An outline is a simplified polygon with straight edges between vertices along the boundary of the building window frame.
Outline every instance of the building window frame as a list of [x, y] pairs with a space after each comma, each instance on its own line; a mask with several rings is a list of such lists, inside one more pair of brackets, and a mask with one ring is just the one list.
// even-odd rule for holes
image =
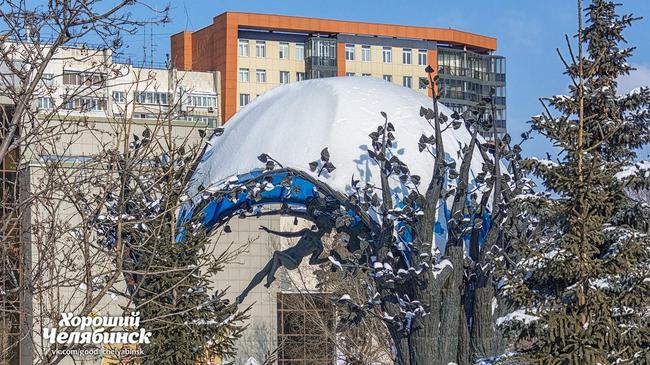
[[80, 98], [68, 99], [64, 102], [63, 107], [64, 110], [71, 110], [83, 112], [91, 112], [106, 111], [106, 99], [98, 97], [78, 97]]
[[423, 77], [419, 77], [418, 82], [418, 89], [421, 90], [427, 90], [429, 85], [429, 81], [427, 78]]
[[187, 99], [187, 103], [189, 106], [203, 108], [215, 108], [216, 106], [217, 97], [216, 94], [189, 94]]
[[53, 86], [54, 84], [54, 74], [50, 73], [43, 73], [41, 78], [45, 86]]
[[382, 77], [383, 80], [388, 82], [392, 82], [392, 75], [384, 74]]
[[169, 94], [167, 92], [145, 91], [138, 91], [134, 92], [134, 101], [139, 104], [150, 105], [161, 105], [165, 106], [168, 105], [169, 98]]
[[265, 58], [266, 56], [266, 41], [258, 41], [260, 40], [256, 41], [256, 57], [259, 58]]
[[240, 57], [249, 57], [250, 55], [250, 44], [249, 40], [245, 39], [240, 39], [238, 42], [238, 53]]
[[239, 71], [239, 82], [246, 83], [250, 82], [250, 70], [247, 68], [240, 68]]
[[104, 87], [106, 80], [106, 74], [97, 72], [83, 72], [71, 70], [64, 70], [63, 73], [62, 80], [64, 85], [87, 86], [91, 86]]
[[406, 65], [411, 65], [412, 63], [412, 49], [408, 48], [403, 48], [402, 51], [402, 63]]
[[239, 96], [239, 106], [242, 107], [243, 107], [250, 103], [250, 94], [244, 93], [240, 93]]
[[305, 72], [296, 72], [296, 81], [301, 81], [305, 80]]
[[113, 91], [112, 94], [112, 98], [114, 102], [119, 103], [125, 103], [126, 99], [126, 92], [124, 91]]
[[355, 46], [352, 44], [346, 44], [345, 47], [345, 60], [348, 61], [354, 61], [355, 57]]
[[382, 59], [383, 63], [389, 64], [392, 63], [392, 47], [383, 47], [382, 50]]
[[418, 65], [422, 66], [426, 66], [428, 61], [427, 59], [428, 57], [428, 50], [424, 49], [420, 49], [419, 51], [418, 49]]
[[412, 76], [403, 76], [403, 81], [402, 85], [405, 87], [410, 88], [412, 88]]
[[372, 58], [371, 53], [371, 46], [367, 45], [362, 45], [361, 54], [362, 52], [362, 62], [371, 62]]
[[257, 69], [256, 72], [256, 82], [259, 83], [265, 83], [267, 82], [267, 78], [266, 71], [265, 69]]
[[304, 43], [296, 43], [295, 46], [295, 58], [296, 60], [303, 61], [305, 57], [305, 47]]
[[279, 76], [280, 84], [288, 84], [290, 81], [290, 72], [288, 71], [280, 71]]
[[280, 42], [279, 44], [278, 51], [278, 55], [279, 59], [285, 59], [283, 60], [289, 59], [289, 43], [285, 42]]
[[54, 108], [54, 100], [52, 97], [48, 96], [41, 96], [43, 97], [38, 97], [37, 104], [38, 108], [44, 110], [50, 110]]
[[332, 295], [328, 293], [313, 293], [278, 293], [276, 302], [277, 308], [277, 326], [278, 364], [332, 364], [336, 362], [336, 347], [333, 339], [335, 334], [335, 310], [329, 299]]

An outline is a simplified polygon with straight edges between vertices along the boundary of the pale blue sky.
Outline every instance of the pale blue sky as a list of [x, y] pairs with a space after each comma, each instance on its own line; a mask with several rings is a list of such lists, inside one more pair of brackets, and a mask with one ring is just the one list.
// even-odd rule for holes
[[[564, 33], [571, 35], [575, 32], [577, 18], [575, 1], [567, 0], [464, 0], [442, 1], [331, 0], [319, 1], [289, 0], [240, 0], [236, 1], [174, 0], [171, 4], [171, 24], [147, 30], [146, 38], [143, 34], [132, 37], [127, 52], [137, 59], [142, 57], [143, 42], [150, 48], [151, 36], [155, 45], [155, 58], [161, 62], [169, 51], [169, 35], [184, 30], [196, 30], [210, 24], [213, 17], [225, 11], [242, 11], [363, 21], [438, 27], [450, 27], [496, 37], [498, 41], [498, 54], [507, 56], [507, 89], [508, 127], [513, 137], [519, 135], [526, 128], [526, 122], [531, 116], [541, 113], [538, 97], [564, 93], [569, 80], [562, 75], [563, 67], [554, 49], [565, 50]], [[636, 75], [621, 82], [621, 88], [628, 89], [638, 86], [650, 84], [650, 0], [626, 0], [622, 10], [647, 18], [638, 22], [626, 33], [629, 42], [637, 46], [637, 50], [631, 63], [639, 68]], [[539, 137], [524, 147], [528, 154], [541, 156], [551, 147]], [[640, 157], [646, 159], [650, 151], [646, 149]]]

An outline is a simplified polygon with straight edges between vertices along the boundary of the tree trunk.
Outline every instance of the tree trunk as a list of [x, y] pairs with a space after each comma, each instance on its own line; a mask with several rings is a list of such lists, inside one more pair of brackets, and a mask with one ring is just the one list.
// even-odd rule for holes
[[471, 364], [470, 360], [471, 356], [470, 349], [470, 339], [467, 324], [467, 318], [465, 314], [466, 312], [462, 308], [459, 312], [460, 316], [459, 321], [459, 326], [458, 331], [459, 335], [458, 344], [458, 354], [456, 363], [459, 365], [467, 365]]
[[471, 328], [471, 352], [475, 358], [479, 358], [492, 356], [498, 353], [500, 348], [495, 326], [494, 311], [493, 307], [496, 303], [496, 299], [494, 295], [494, 289], [490, 283], [479, 287], [475, 291], [475, 296], [473, 312], [473, 318]]
[[441, 300], [441, 287], [447, 279], [436, 280], [430, 272], [426, 272], [426, 278], [429, 285], [421, 290], [417, 290], [415, 294], [424, 306], [429, 308], [429, 314], [420, 320], [417, 325], [410, 338], [411, 351], [414, 364], [431, 364], [436, 363], [440, 358], [440, 352], [437, 343], [440, 336]]
[[447, 247], [447, 259], [451, 261], [453, 269], [450, 279], [441, 290], [441, 311], [440, 334], [438, 341], [440, 352], [440, 364], [445, 364], [458, 361], [458, 343], [460, 339], [459, 332], [462, 307], [461, 302], [461, 293], [460, 289], [463, 284], [463, 263], [464, 251], [462, 246], [455, 245]]

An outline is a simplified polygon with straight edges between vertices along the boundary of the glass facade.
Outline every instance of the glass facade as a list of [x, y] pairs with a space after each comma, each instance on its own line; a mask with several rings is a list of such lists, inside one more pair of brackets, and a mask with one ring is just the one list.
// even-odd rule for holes
[[[495, 88], [496, 121], [497, 132], [500, 136], [506, 132], [506, 71], [505, 58], [501, 56], [481, 54], [466, 50], [443, 47], [438, 47], [438, 56], [439, 84], [442, 95], [441, 102], [451, 109], [460, 113], [475, 105], [483, 98], [488, 97], [491, 89]], [[485, 138], [492, 138], [492, 131], [480, 131]]]
[[306, 46], [306, 54], [305, 65], [306, 77], [310, 79], [328, 77], [333, 77], [337, 75], [337, 65], [336, 50], [337, 42], [335, 38], [328, 38], [314, 37], [308, 39]]

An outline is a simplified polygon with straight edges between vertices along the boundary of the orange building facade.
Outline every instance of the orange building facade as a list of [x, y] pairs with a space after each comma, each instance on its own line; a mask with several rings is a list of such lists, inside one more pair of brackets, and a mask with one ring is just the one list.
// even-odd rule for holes
[[447, 94], [443, 94], [442, 102], [459, 112], [478, 101], [494, 87], [503, 98], [501, 119], [505, 131], [505, 58], [493, 54], [498, 46], [495, 38], [449, 29], [359, 22], [251, 13], [227, 12], [215, 17], [211, 25], [194, 32], [185, 31], [171, 36], [171, 59], [173, 66], [181, 70], [210, 71], [218, 70], [221, 74], [222, 120], [227, 121], [240, 108], [262, 93], [281, 84], [312, 78], [336, 76], [375, 76], [426, 93], [424, 68], [429, 64], [439, 73]]

